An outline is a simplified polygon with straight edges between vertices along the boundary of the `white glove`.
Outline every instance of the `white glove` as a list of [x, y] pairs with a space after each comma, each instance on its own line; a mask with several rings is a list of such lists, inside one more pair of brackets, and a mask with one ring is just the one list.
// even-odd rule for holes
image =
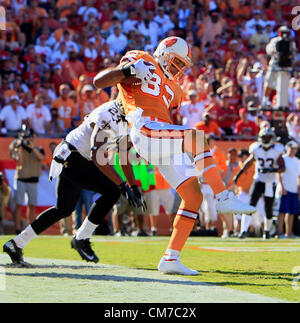
[[154, 64], [152, 63], [146, 62], [142, 59], [140, 59], [132, 65], [133, 69], [132, 70], [132, 75], [142, 80], [142, 82], [147, 82], [152, 78], [153, 74], [153, 72], [156, 68]]

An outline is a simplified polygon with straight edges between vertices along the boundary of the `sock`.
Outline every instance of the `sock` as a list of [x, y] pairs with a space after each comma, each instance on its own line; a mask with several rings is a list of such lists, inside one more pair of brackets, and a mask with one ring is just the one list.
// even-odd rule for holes
[[167, 260], [172, 261], [170, 260], [175, 260], [180, 256], [180, 252], [178, 250], [170, 249], [166, 249], [166, 251], [164, 255], [164, 258]]
[[194, 159], [195, 165], [198, 170], [202, 173], [202, 175], [206, 181], [210, 186], [215, 194], [221, 193], [222, 192], [226, 190], [226, 188], [224, 184], [220, 175], [219, 169], [217, 167], [214, 159], [212, 156], [210, 151], [205, 151], [205, 152], [197, 155]]
[[157, 227], [151, 227], [151, 231], [157, 231]]
[[179, 215], [177, 215], [174, 221], [173, 231], [169, 242], [168, 249], [175, 250], [179, 252], [181, 251], [189, 236], [194, 226], [195, 218], [187, 218], [183, 216]]
[[251, 216], [244, 214], [242, 215], [241, 226], [241, 233], [243, 232], [247, 232], [251, 221]]
[[37, 235], [32, 228], [31, 225], [29, 225], [17, 236], [13, 239], [15, 242], [17, 246], [17, 247], [22, 249], [25, 248], [28, 243], [36, 237], [37, 237]]
[[92, 235], [95, 230], [98, 226], [99, 225], [94, 224], [91, 222], [90, 222], [88, 218], [86, 218], [78, 230], [75, 236], [75, 238], [76, 240], [89, 239]]
[[264, 231], [270, 231], [272, 224], [272, 219], [267, 219], [265, 216], [264, 223]]

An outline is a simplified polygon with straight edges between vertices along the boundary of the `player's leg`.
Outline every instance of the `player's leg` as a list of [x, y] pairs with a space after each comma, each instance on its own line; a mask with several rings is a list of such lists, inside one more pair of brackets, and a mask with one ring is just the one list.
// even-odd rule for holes
[[26, 247], [28, 243], [36, 237], [45, 230], [63, 218], [69, 216], [74, 209], [81, 190], [78, 186], [75, 185], [66, 178], [62, 176], [59, 176], [57, 184], [57, 201], [56, 206], [50, 208], [43, 212], [29, 225], [18, 235], [13, 239], [8, 241], [3, 247], [4, 252], [8, 253], [14, 263], [23, 263], [22, 249]]
[[[94, 232], [101, 222], [117, 202], [120, 197], [120, 191], [117, 186], [96, 167], [94, 163], [86, 160], [82, 161], [81, 169], [77, 170], [79, 178], [82, 188], [101, 194], [101, 195], [92, 205], [87, 216], [71, 241], [71, 245], [80, 255], [85, 261], [99, 262], [98, 258], [92, 249], [90, 243], [90, 239]], [[85, 170], [82, 170], [83, 166]]]
[[204, 132], [180, 126], [172, 125], [166, 123], [156, 122], [150, 122], [145, 124], [143, 128], [139, 131], [132, 133], [133, 142], [138, 153], [147, 160], [156, 165], [161, 165], [173, 155], [182, 155], [182, 153], [188, 153], [192, 155], [194, 160], [194, 164], [197, 169], [205, 179], [215, 193], [217, 200], [217, 211], [224, 214], [231, 213], [251, 213], [255, 212], [255, 208], [244, 203], [235, 198], [234, 194], [229, 193], [224, 185], [218, 169], [211, 154]]
[[191, 177], [181, 184], [176, 190], [182, 199], [181, 203], [173, 224], [173, 230], [167, 249], [158, 266], [158, 270], [164, 273], [171, 273], [185, 275], [196, 275], [199, 273], [184, 266], [183, 266], [180, 260], [180, 254], [194, 226], [202, 201], [202, 193], [201, 193], [197, 177]]

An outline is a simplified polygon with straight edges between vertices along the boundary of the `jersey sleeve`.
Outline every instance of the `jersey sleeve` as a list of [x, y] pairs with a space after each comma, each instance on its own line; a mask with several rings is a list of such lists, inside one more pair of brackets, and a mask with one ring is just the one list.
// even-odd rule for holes
[[281, 144], [277, 144], [276, 146], [276, 150], [277, 150], [279, 154], [284, 154], [285, 152], [285, 147]]
[[249, 148], [249, 153], [254, 155], [255, 158], [256, 156], [256, 149], [258, 146], [257, 142], [256, 142], [252, 144], [251, 144]]

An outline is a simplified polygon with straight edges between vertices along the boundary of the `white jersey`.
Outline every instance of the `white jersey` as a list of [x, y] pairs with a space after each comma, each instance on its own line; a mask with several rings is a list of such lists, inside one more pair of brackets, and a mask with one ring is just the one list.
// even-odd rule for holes
[[100, 106], [88, 115], [85, 118], [82, 124], [78, 127], [69, 133], [66, 137], [66, 141], [75, 147], [82, 156], [88, 160], [91, 160], [91, 149], [94, 143], [91, 143], [91, 136], [93, 131], [92, 124], [97, 125], [103, 132], [105, 140], [105, 150], [108, 151], [112, 150], [116, 150], [120, 141], [126, 137], [129, 133], [129, 128], [124, 116], [121, 112], [116, 103], [116, 100], [105, 103]]
[[276, 182], [276, 173], [268, 173], [264, 174], [259, 172], [260, 169], [265, 168], [278, 168], [279, 166], [277, 163], [279, 156], [283, 154], [285, 150], [284, 146], [278, 143], [275, 143], [274, 146], [267, 150], [263, 149], [262, 144], [256, 142], [249, 146], [249, 151], [254, 157], [256, 162], [255, 169], [254, 180], [263, 182], [268, 183]]

